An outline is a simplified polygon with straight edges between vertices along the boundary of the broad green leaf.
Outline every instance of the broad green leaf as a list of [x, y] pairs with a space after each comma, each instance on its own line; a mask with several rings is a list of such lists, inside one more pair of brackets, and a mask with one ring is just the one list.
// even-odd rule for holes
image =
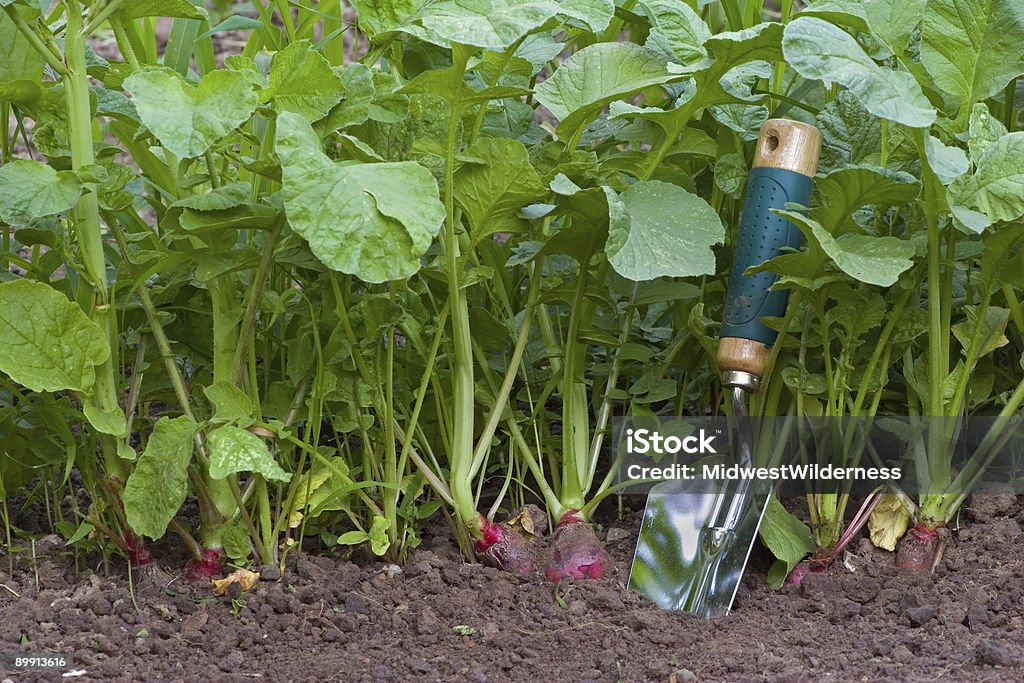
[[947, 146], [934, 136], [929, 134], [925, 136], [924, 146], [928, 164], [939, 179], [942, 184], [948, 185], [954, 180], [968, 171], [969, 163], [966, 153], [958, 147]]
[[881, 145], [881, 120], [870, 114], [850, 92], [843, 91], [819, 113], [816, 123], [823, 137], [819, 169], [826, 172], [847, 166], [862, 164], [876, 157]]
[[975, 306], [966, 306], [967, 321], [952, 325], [952, 333], [966, 353], [969, 349], [975, 336], [978, 335], [979, 342], [975, 358], [981, 358], [1004, 346], [1008, 345], [1009, 341], [1005, 334], [1005, 330], [1009, 320], [1009, 309], [991, 306], [986, 309], [984, 321], [979, 320], [979, 308]]
[[268, 102], [272, 100], [278, 112], [295, 112], [312, 123], [326, 116], [342, 99], [346, 88], [327, 60], [309, 41], [296, 41], [276, 54], [271, 63], [268, 88], [261, 94], [261, 100]]
[[711, 108], [712, 117], [718, 122], [739, 133], [742, 139], [749, 142], [758, 139], [761, 126], [769, 116], [768, 108], [760, 105], [725, 104]]
[[[28, 41], [5, 12], [0, 12], [0, 54], [4, 55], [0, 62], [0, 100], [26, 101], [35, 99], [40, 93], [45, 61]], [[29, 18], [32, 13], [23, 9], [18, 9], [23, 18]]]
[[776, 211], [779, 215], [784, 216], [798, 226], [808, 239], [820, 247], [844, 273], [861, 282], [886, 287], [893, 285], [901, 274], [912, 266], [915, 247], [911, 242], [892, 237], [877, 237], [855, 234], [849, 234], [837, 239], [816, 221], [794, 211]]
[[221, 139], [246, 122], [256, 110], [259, 100], [250, 82], [242, 73], [228, 70], [216, 70], [204, 76], [197, 86], [188, 83], [172, 70], [160, 67], [147, 67], [129, 76], [124, 86], [133, 96], [140, 118], [166, 149], [179, 157], [192, 158], [202, 155]]
[[853, 37], [839, 28], [820, 19], [809, 17], [800, 17], [786, 26], [783, 41], [783, 51], [787, 61], [802, 77], [837, 83], [846, 87], [858, 98], [868, 111], [880, 117], [915, 128], [928, 127], [935, 121], [935, 113], [914, 77], [910, 73], [881, 67], [868, 56]]
[[541, 26], [559, 12], [559, 4], [549, 0], [437, 0], [426, 4], [405, 22], [401, 29], [426, 41], [448, 48], [454, 43], [494, 50], [503, 50], [531, 31]]
[[974, 175], [958, 178], [950, 187], [951, 200], [956, 204], [984, 214], [992, 222], [1016, 220], [1024, 215], [1024, 132], [1014, 132], [1003, 136], [989, 145], [978, 161]]
[[370, 108], [374, 98], [375, 90], [373, 72], [367, 67], [360, 63], [354, 63], [346, 66], [340, 71], [340, 78], [344, 88], [344, 96], [340, 103], [333, 108], [324, 120], [317, 124], [318, 133], [321, 129], [326, 133], [340, 130], [352, 125], [358, 125], [366, 122], [370, 115]]
[[101, 365], [109, 356], [109, 347], [102, 330], [84, 314], [80, 307], [46, 284], [27, 280], [0, 282], [0, 370], [16, 382], [34, 391], [51, 391], [68, 390], [90, 393], [95, 379], [95, 366]]
[[457, 170], [455, 178], [455, 200], [463, 209], [469, 220], [473, 240], [477, 241], [497, 232], [523, 232], [530, 223], [519, 216], [520, 210], [527, 205], [543, 199], [548, 193], [530, 162], [526, 147], [516, 140], [485, 139], [468, 149], [466, 154], [485, 163], [465, 163]]
[[207, 12], [201, 7], [194, 4], [188, 0], [132, 0], [121, 4], [118, 10], [121, 20], [132, 20], [147, 17], [157, 17], [178, 18], [198, 20], [206, 20], [208, 16]]
[[915, 29], [923, 17], [927, 0], [866, 0], [863, 4], [863, 9], [870, 33], [895, 54], [902, 54], [907, 47]]
[[156, 540], [163, 536], [169, 524], [185, 500], [188, 492], [188, 478], [187, 469], [192, 457], [193, 439], [199, 425], [185, 415], [173, 419], [165, 417], [157, 421], [145, 449], [128, 478], [123, 495], [124, 508], [129, 526], [138, 534]]
[[229, 559], [237, 563], [244, 562], [249, 556], [251, 552], [251, 540], [248, 532], [246, 528], [240, 520], [236, 520], [223, 526], [223, 532], [222, 541], [224, 549]]
[[739, 198], [745, 185], [748, 173], [746, 160], [736, 153], [732, 153], [721, 156], [716, 162], [714, 169], [714, 180], [717, 187], [728, 196]]
[[71, 171], [58, 171], [48, 165], [33, 161], [15, 159], [0, 167], [0, 219], [9, 224], [25, 224], [35, 219], [66, 212], [74, 207], [82, 193], [82, 185], [78, 177]]
[[669, 59], [684, 65], [694, 63], [706, 57], [707, 51], [703, 45], [712, 34], [703, 20], [691, 7], [681, 0], [641, 0], [640, 7], [646, 15], [651, 26], [645, 46], [653, 51], [659, 52]]
[[773, 577], [772, 588], [780, 588], [786, 577], [800, 561], [815, 549], [810, 529], [807, 525], [785, 509], [773, 494], [769, 499], [759, 531], [760, 538], [773, 555], [785, 565], [785, 571], [780, 577]]
[[988, 148], [994, 143], [1007, 134], [1007, 130], [1002, 122], [991, 114], [987, 106], [983, 103], [976, 103], [971, 113], [968, 128], [968, 144], [971, 161], [975, 164], [979, 162]]
[[126, 436], [128, 428], [125, 415], [121, 408], [116, 406], [109, 410], [102, 410], [89, 401], [83, 405], [83, 412], [90, 424], [100, 433], [121, 437]]
[[409, 277], [420, 268], [420, 259], [436, 236], [444, 219], [444, 208], [439, 199], [436, 180], [426, 168], [413, 162], [344, 165], [335, 163], [323, 153], [320, 141], [308, 123], [298, 115], [286, 113], [278, 118], [277, 147], [283, 170], [282, 193], [287, 217], [293, 229], [308, 241], [313, 252], [328, 267], [376, 283]]
[[251, 423], [255, 410], [253, 401], [246, 393], [232, 383], [221, 381], [203, 389], [204, 394], [215, 408], [215, 413], [211, 421], [223, 423], [225, 422], [236, 423], [243, 427]]
[[605, 188], [609, 204], [609, 232], [606, 251], [610, 264], [622, 276], [635, 281], [648, 281], [662, 276], [685, 277], [715, 273], [715, 258], [711, 247], [724, 241], [724, 228], [716, 211], [701, 198], [675, 185], [659, 181], [647, 181], [634, 184], [624, 193], [617, 196], [609, 188]]
[[885, 493], [870, 515], [868, 521], [870, 540], [874, 546], [890, 551], [894, 551], [898, 540], [902, 537], [908, 528], [911, 515], [897, 495]]
[[1024, 73], [1024, 7], [1020, 0], [929, 0], [923, 22], [920, 52], [921, 62], [939, 87], [959, 98], [961, 105], [960, 118], [965, 121], [974, 104], [1001, 91], [1011, 79]]
[[340, 535], [336, 542], [339, 545], [345, 545], [349, 546], [361, 544], [369, 540], [369, 536], [366, 531], [355, 530], [351, 530]]
[[266, 443], [262, 438], [253, 433], [235, 426], [223, 426], [209, 432], [207, 436], [207, 444], [209, 459], [209, 476], [214, 479], [221, 479], [240, 472], [251, 472], [259, 474], [268, 480], [286, 482], [291, 479], [291, 474], [282, 469], [275, 460]]
[[629, 96], [647, 87], [664, 83], [673, 78], [666, 69], [664, 59], [643, 47], [628, 43], [611, 42], [592, 45], [577, 52], [560, 66], [553, 75], [535, 88], [536, 99], [550, 111], [559, 121], [557, 132], [560, 138], [567, 139], [590, 118], [612, 101]]
[[782, 57], [781, 44], [784, 34], [782, 24], [775, 22], [764, 22], [740, 31], [718, 33], [709, 37], [705, 43], [706, 48], [715, 61], [715, 72], [723, 75], [737, 66], [755, 61], [773, 62]]
[[914, 200], [919, 193], [920, 185], [914, 177], [907, 173], [887, 171], [881, 168], [867, 167], [851, 167], [831, 172], [817, 183], [817, 193], [822, 206], [816, 207], [810, 215], [833, 234], [841, 234], [845, 232], [854, 212], [864, 206], [876, 206], [882, 209], [908, 203]]
[[559, 13], [577, 20], [583, 24], [590, 31], [594, 33], [603, 32], [608, 26], [615, 12], [615, 3], [611, 0], [560, 0], [559, 5]]
[[386, 518], [375, 514], [368, 536], [370, 543], [371, 551], [378, 556], [383, 556], [390, 546], [390, 542], [387, 535], [390, 524]]
[[800, 11], [800, 16], [813, 16], [838, 25], [848, 26], [860, 32], [868, 32], [866, 5], [872, 0], [815, 0]]
[[203, 212], [223, 211], [245, 205], [251, 201], [252, 189], [250, 183], [236, 182], [227, 184], [204, 193], [189, 196], [176, 202], [171, 206]]
[[359, 28], [371, 42], [379, 35], [397, 31], [418, 10], [427, 4], [427, 0], [353, 0], [353, 4], [356, 8]]

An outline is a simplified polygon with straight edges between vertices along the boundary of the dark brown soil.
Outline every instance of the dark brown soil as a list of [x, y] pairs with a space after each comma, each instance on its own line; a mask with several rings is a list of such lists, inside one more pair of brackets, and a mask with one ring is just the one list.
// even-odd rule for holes
[[[444, 529], [436, 531], [402, 571], [368, 559], [358, 562], [329, 556], [295, 555], [283, 580], [274, 582], [274, 569], [233, 607], [229, 598], [215, 598], [207, 586], [188, 585], [174, 573], [137, 582], [134, 608], [122, 565], [113, 562], [109, 579], [87, 572], [78, 575], [55, 540], [36, 542], [37, 562], [19, 559], [14, 578], [0, 571], [0, 652], [74, 652], [79, 681], [586, 681], [933, 681], [1008, 681], [1024, 679], [1024, 543], [1021, 507], [1016, 505], [999, 516], [980, 515], [956, 533], [935, 575], [896, 572], [891, 554], [872, 549], [866, 540], [827, 576], [809, 575], [800, 586], [774, 593], [765, 585], [766, 556], [755, 555], [731, 615], [708, 623], [685, 614], [661, 612], [624, 588], [640, 515], [634, 513], [601, 529], [619, 569], [610, 578], [561, 586], [560, 597], [542, 576], [518, 576], [460, 562]], [[11, 682], [60, 680], [58, 674], [6, 673]]]

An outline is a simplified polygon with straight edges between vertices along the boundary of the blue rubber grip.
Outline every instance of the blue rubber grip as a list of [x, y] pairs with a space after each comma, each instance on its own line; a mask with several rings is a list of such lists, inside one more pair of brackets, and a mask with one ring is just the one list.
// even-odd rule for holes
[[792, 171], [770, 167], [755, 167], [750, 172], [738, 240], [729, 280], [728, 290], [720, 336], [749, 339], [772, 346], [778, 334], [760, 320], [764, 317], [782, 317], [785, 313], [789, 292], [769, 290], [779, 277], [770, 273], [744, 274], [748, 268], [759, 265], [781, 254], [786, 248], [797, 249], [802, 243], [802, 232], [787, 219], [772, 213], [771, 209], [783, 209], [788, 202], [809, 206], [814, 183], [808, 176]]

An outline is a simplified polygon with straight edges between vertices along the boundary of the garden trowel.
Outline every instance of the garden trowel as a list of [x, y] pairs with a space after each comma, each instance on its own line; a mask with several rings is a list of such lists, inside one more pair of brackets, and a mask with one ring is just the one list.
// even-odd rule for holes
[[[787, 203], [809, 206], [821, 143], [821, 134], [814, 126], [782, 119], [770, 119], [762, 125], [747, 187], [741, 223], [729, 283], [717, 357], [723, 385], [732, 391], [733, 416], [730, 427], [729, 450], [740, 467], [753, 465], [751, 428], [744, 407], [747, 394], [757, 391], [778, 333], [761, 322], [764, 317], [783, 317], [787, 303], [787, 292], [770, 290], [778, 276], [768, 273], [747, 274], [748, 269], [800, 246], [803, 235], [793, 223], [771, 211], [785, 208]], [[772, 489], [770, 481], [755, 479], [717, 480], [698, 477], [690, 480], [670, 480], [655, 485], [649, 493], [628, 587], [645, 595], [663, 609], [683, 610], [708, 618], [729, 613]]]

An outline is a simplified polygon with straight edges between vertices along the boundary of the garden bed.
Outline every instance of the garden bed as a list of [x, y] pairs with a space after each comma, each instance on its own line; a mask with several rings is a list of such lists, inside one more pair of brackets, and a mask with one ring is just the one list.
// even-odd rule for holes
[[[600, 520], [618, 570], [605, 579], [561, 585], [562, 607], [544, 576], [518, 576], [461, 561], [445, 528], [432, 526], [422, 547], [399, 574], [376, 560], [293, 553], [283, 581], [264, 580], [232, 605], [230, 597], [214, 598], [208, 585], [187, 583], [175, 573], [137, 579], [134, 608], [122, 564], [113, 562], [109, 576], [75, 572], [71, 559], [58, 556], [32, 564], [20, 557], [14, 579], [0, 571], [0, 649], [15, 652], [26, 638], [25, 652], [73, 652], [82, 681], [199, 680], [242, 681], [611, 681], [822, 680], [1015, 680], [1024, 675], [1020, 632], [1024, 629], [1024, 509], [983, 510], [980, 504], [970, 524], [957, 533], [935, 574], [899, 572], [891, 556], [863, 541], [827, 576], [810, 575], [801, 586], [773, 592], [764, 583], [769, 556], [758, 548], [730, 616], [712, 621], [657, 610], [644, 598], [624, 590], [641, 514]], [[14, 682], [57, 680], [56, 675], [10, 674]], [[60, 551], [60, 547], [37, 542], [37, 554]]]

